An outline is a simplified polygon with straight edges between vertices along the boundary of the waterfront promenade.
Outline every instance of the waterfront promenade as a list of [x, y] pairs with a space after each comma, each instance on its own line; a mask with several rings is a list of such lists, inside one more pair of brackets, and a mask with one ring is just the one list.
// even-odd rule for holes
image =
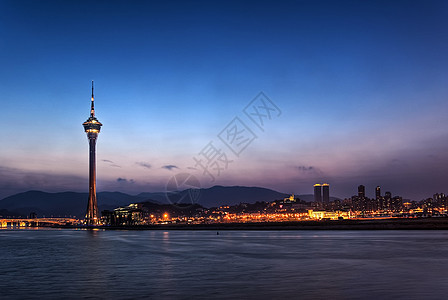
[[4, 218], [0, 220], [0, 228], [10, 228], [33, 227], [47, 227], [60, 226], [68, 224], [73, 224], [79, 221], [73, 218]]

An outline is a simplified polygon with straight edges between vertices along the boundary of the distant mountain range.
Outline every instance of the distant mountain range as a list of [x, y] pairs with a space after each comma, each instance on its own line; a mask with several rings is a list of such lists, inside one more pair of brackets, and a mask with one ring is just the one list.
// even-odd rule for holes
[[[119, 192], [101, 192], [97, 193], [99, 210], [111, 210], [118, 207], [140, 202], [149, 201], [155, 203], [163, 204], [196, 203], [208, 208], [224, 205], [233, 205], [241, 203], [254, 203], [258, 201], [272, 201], [282, 199], [290, 195], [264, 188], [255, 187], [229, 186], [231, 187], [215, 186], [210, 188], [195, 190], [184, 190], [179, 192], [163, 193], [165, 192], [147, 193], [142, 193], [134, 196]], [[50, 193], [39, 191], [30, 191], [10, 196], [0, 200], [0, 216], [19, 216], [26, 217], [33, 211], [40, 217], [44, 216], [48, 217], [53, 216], [57, 217], [74, 216], [80, 218], [84, 216], [87, 204], [88, 193], [66, 192], [54, 193]], [[313, 201], [313, 195], [299, 195], [298, 198], [305, 201]]]
[[[39, 191], [27, 191], [27, 192], [16, 194], [0, 200], [0, 215], [5, 216], [27, 216], [33, 211], [40, 217], [44, 216], [48, 217], [53, 216], [59, 216], [63, 217], [74, 216], [80, 218], [84, 216], [87, 206], [88, 193], [66, 192], [54, 193], [50, 193]], [[134, 202], [144, 201], [145, 199], [118, 192], [102, 192], [97, 194], [98, 201], [100, 210], [111, 209], [121, 206], [127, 205]]]

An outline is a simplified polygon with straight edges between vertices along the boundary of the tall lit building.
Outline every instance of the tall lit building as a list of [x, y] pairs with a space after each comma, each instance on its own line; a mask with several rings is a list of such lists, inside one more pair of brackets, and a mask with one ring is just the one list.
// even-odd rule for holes
[[315, 184], [314, 187], [314, 201], [317, 203], [322, 203], [322, 185], [320, 184]]
[[363, 185], [359, 185], [358, 188], [358, 198], [363, 199], [365, 198], [365, 186]]
[[96, 193], [96, 141], [102, 125], [95, 116], [94, 104], [93, 81], [92, 82], [91, 109], [90, 113], [90, 117], [82, 124], [87, 135], [89, 142], [89, 195], [86, 215], [85, 218], [87, 225], [99, 225], [99, 217]]
[[384, 202], [384, 208], [387, 209], [391, 209], [392, 203], [392, 196], [391, 192], [387, 191], [386, 193], [385, 191]]
[[330, 198], [329, 185], [328, 183], [324, 183], [323, 185], [322, 183], [323, 200], [323, 203], [326, 204], [328, 204], [330, 202]]
[[375, 188], [375, 192], [376, 200], [379, 200], [381, 197], [381, 190], [380, 186], [378, 186]]

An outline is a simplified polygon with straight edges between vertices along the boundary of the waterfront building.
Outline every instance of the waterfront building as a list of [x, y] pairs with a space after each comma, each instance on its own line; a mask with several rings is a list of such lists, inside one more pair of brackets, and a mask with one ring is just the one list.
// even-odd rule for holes
[[437, 203], [437, 206], [442, 207], [440, 208], [447, 209], [448, 207], [448, 200], [447, 196], [443, 193], [437, 193], [433, 195], [433, 200], [434, 198], [435, 203]]
[[391, 199], [391, 205], [390, 210], [396, 212], [400, 212], [402, 210], [403, 206], [403, 201], [402, 197], [398, 196], [396, 196]]
[[391, 192], [385, 192], [383, 203], [383, 206], [385, 210], [390, 210], [391, 208], [391, 201], [392, 197]]
[[100, 220], [98, 211], [98, 207], [96, 193], [96, 141], [102, 125], [95, 116], [94, 103], [94, 93], [93, 80], [92, 83], [92, 87], [91, 104], [90, 117], [82, 124], [87, 135], [89, 143], [89, 195], [86, 215], [85, 216], [85, 220], [87, 225], [98, 225]]
[[102, 216], [104, 224], [115, 226], [125, 226], [142, 225], [149, 224], [150, 220], [149, 215], [147, 211], [143, 209], [143, 205], [139, 203], [131, 204], [125, 207], [121, 207], [117, 208], [112, 211], [106, 210], [102, 212]]
[[308, 210], [308, 217], [313, 220], [334, 220], [349, 219], [354, 217], [354, 216], [351, 211], [320, 211]]
[[381, 188], [382, 187], [378, 186], [375, 188], [375, 192], [376, 200], [379, 200], [381, 197]]
[[330, 196], [329, 187], [330, 187], [328, 183], [323, 183], [322, 185], [323, 199], [323, 203], [326, 205], [328, 205], [330, 201]]
[[375, 189], [375, 204], [374, 206], [375, 210], [382, 210], [384, 205], [383, 204], [383, 199], [381, 195], [381, 187], [379, 186], [378, 185]]
[[363, 185], [359, 185], [358, 188], [358, 198], [363, 199], [365, 198], [365, 186]]
[[314, 187], [314, 201], [317, 203], [322, 203], [322, 185], [320, 184], [315, 184]]

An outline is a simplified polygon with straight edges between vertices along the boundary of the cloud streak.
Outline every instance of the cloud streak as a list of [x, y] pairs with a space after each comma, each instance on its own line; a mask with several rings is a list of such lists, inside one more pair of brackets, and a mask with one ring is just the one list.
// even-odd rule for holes
[[307, 176], [322, 176], [323, 174], [323, 172], [318, 168], [313, 166], [309, 166], [301, 165], [296, 167], [300, 174]]
[[148, 163], [144, 162], [136, 162], [136, 164], [140, 166], [145, 168], [150, 169], [152, 168], [152, 165]]
[[122, 167], [116, 164], [112, 161], [107, 159], [105, 159], [101, 160], [101, 161], [106, 163], [110, 165], [108, 166], [115, 167], [121, 168]]
[[132, 179], [129, 180], [125, 178], [120, 177], [115, 180], [119, 183], [130, 183], [132, 184], [136, 182]]
[[164, 169], [168, 169], [166, 170], [172, 171], [174, 169], [179, 169], [177, 166], [173, 165], [165, 165], [161, 167]]

